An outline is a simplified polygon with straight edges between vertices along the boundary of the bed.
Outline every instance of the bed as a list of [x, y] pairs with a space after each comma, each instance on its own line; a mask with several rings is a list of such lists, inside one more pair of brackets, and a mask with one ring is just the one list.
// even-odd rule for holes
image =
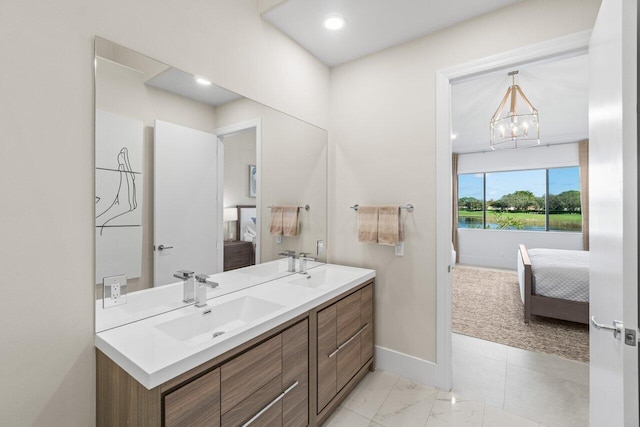
[[520, 244], [518, 252], [518, 277], [521, 295], [524, 305], [524, 321], [528, 325], [531, 315], [536, 315], [588, 324], [589, 320], [589, 253], [585, 251], [577, 251], [546, 249], [533, 249], [527, 250], [525, 245]]

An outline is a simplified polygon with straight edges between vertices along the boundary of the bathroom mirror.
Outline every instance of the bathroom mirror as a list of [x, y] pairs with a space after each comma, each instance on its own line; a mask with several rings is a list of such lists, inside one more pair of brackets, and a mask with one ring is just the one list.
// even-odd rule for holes
[[[308, 253], [324, 263], [327, 225], [327, 134], [324, 130], [218, 86], [202, 75], [195, 76], [104, 39], [96, 37], [95, 76], [95, 231], [96, 311], [101, 317], [115, 309], [105, 305], [103, 279], [126, 274], [126, 295], [180, 281], [172, 275], [178, 270], [188, 270], [206, 274], [217, 274], [226, 269], [275, 260], [285, 250]], [[270, 233], [271, 210], [273, 206], [298, 206], [298, 229], [294, 236], [275, 236]], [[272, 274], [254, 278], [252, 285], [275, 278]]]

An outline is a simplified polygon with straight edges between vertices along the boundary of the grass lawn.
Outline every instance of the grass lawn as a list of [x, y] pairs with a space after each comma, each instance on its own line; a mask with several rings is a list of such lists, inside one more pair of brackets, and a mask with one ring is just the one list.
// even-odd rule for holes
[[[573, 231], [580, 231], [582, 220], [582, 214], [562, 213], [553, 213], [549, 215], [551, 229]], [[545, 227], [545, 216], [543, 213], [523, 212], [505, 212], [505, 215], [521, 220], [526, 230], [529, 227]], [[473, 219], [472, 222], [478, 222], [481, 227], [483, 211], [470, 211], [460, 210], [458, 215], [460, 219], [466, 218]], [[494, 216], [492, 211], [487, 211], [487, 223], [494, 223]]]

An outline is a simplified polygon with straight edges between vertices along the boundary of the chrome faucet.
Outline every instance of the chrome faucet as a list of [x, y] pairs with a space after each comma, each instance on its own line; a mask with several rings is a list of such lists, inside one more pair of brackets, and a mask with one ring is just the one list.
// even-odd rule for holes
[[194, 300], [195, 287], [194, 276], [195, 272], [184, 270], [180, 270], [175, 273], [173, 277], [183, 280], [183, 302], [188, 303], [195, 301]]
[[300, 269], [299, 273], [304, 275], [308, 274], [307, 271], [307, 261], [316, 261], [316, 258], [310, 256], [310, 254], [306, 253], [300, 253], [299, 260], [300, 258]]
[[197, 282], [196, 284], [195, 307], [203, 307], [207, 305], [207, 294], [206, 289], [207, 287], [216, 288], [218, 285], [218, 283], [209, 279], [207, 275], [203, 274], [199, 274], [195, 276]]
[[279, 254], [279, 256], [284, 257], [288, 257], [288, 272], [295, 272], [295, 260], [296, 252], [292, 250], [285, 250]]

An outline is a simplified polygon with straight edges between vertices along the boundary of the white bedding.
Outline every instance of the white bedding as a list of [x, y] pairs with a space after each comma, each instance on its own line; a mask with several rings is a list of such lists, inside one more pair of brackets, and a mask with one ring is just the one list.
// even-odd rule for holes
[[[532, 290], [534, 294], [561, 299], [584, 302], [589, 302], [589, 251], [546, 249], [529, 249], [528, 252], [532, 267]], [[524, 268], [519, 252], [518, 257], [518, 275], [520, 284], [521, 297], [524, 303]]]

